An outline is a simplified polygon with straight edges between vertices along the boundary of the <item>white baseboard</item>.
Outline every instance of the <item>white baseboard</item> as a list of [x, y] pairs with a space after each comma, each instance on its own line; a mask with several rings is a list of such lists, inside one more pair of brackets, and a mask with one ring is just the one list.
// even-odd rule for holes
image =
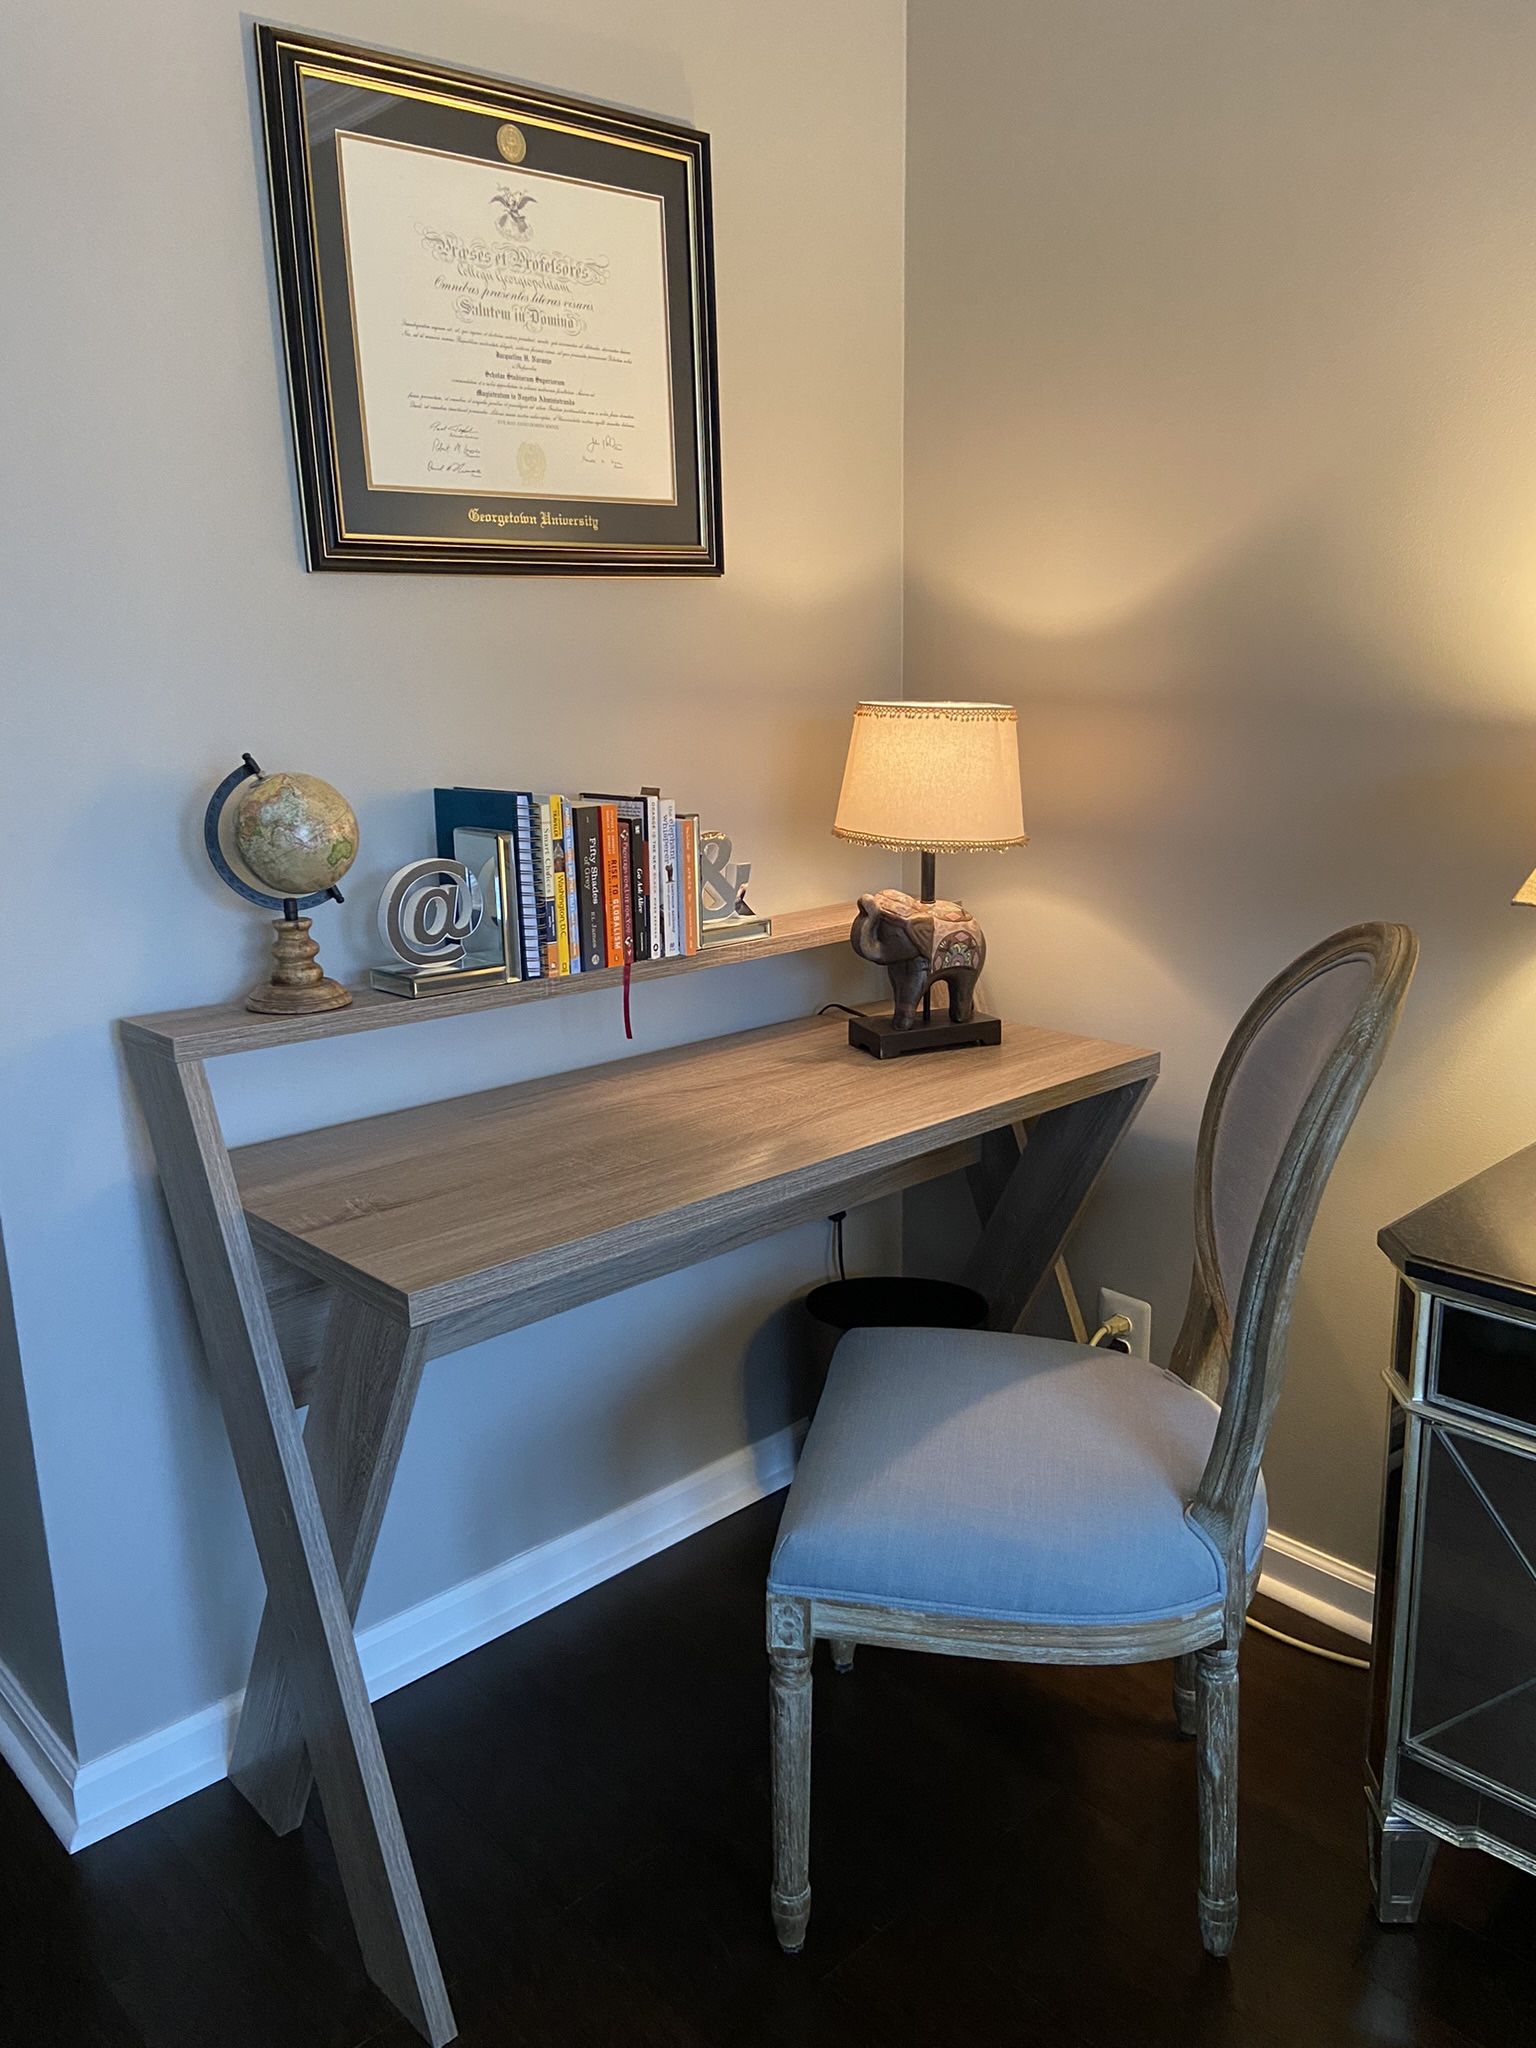
[[[799, 1431], [790, 1427], [719, 1460], [598, 1520], [534, 1548], [362, 1632], [358, 1648], [371, 1699], [378, 1699], [789, 1483]], [[0, 1663], [0, 1752], [68, 1850], [82, 1849], [224, 1777], [240, 1703], [238, 1693], [108, 1754], [80, 1764], [10, 1671]], [[1370, 1640], [1373, 1575], [1273, 1530], [1267, 1541], [1259, 1589], [1271, 1597], [1348, 1636]]]
[[1371, 1640], [1375, 1587], [1374, 1574], [1272, 1529], [1265, 1544], [1259, 1591], [1331, 1629], [1367, 1643]]
[[73, 1789], [78, 1767], [72, 1750], [46, 1719], [10, 1667], [0, 1661], [0, 1754], [56, 1833], [68, 1844], [74, 1825]]
[[[786, 1427], [584, 1527], [540, 1545], [360, 1633], [358, 1647], [370, 1698], [378, 1699], [789, 1483], [800, 1430]], [[78, 1851], [224, 1777], [241, 1697], [238, 1693], [128, 1745], [80, 1765], [0, 1666], [0, 1750], [69, 1850]]]

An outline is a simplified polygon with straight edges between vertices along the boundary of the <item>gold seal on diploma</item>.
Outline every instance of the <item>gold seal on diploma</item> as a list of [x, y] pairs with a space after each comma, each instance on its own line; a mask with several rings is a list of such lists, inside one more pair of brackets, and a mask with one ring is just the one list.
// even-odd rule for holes
[[547, 468], [546, 453], [538, 443], [524, 442], [519, 447], [517, 454], [517, 465], [520, 478], [527, 484], [536, 485], [544, 479]]
[[506, 122], [498, 128], [495, 139], [498, 150], [505, 160], [514, 164], [521, 162], [526, 154], [526, 141], [522, 132], [514, 123]]

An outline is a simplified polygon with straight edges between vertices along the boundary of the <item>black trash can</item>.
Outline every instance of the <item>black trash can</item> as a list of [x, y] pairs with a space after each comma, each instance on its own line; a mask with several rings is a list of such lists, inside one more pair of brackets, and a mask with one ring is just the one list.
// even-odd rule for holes
[[975, 1329], [985, 1324], [989, 1304], [979, 1292], [954, 1282], [896, 1276], [873, 1276], [829, 1282], [815, 1288], [804, 1300], [813, 1327], [813, 1403], [819, 1396], [837, 1341], [849, 1330], [868, 1327], [882, 1328], [905, 1327]]

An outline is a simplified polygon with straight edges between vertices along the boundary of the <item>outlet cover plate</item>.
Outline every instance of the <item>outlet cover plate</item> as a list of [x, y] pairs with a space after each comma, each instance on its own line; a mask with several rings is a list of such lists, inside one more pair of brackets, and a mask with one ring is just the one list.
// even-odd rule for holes
[[1100, 1288], [1098, 1303], [1098, 1320], [1101, 1325], [1115, 1315], [1125, 1315], [1133, 1326], [1127, 1340], [1132, 1354], [1150, 1361], [1151, 1327], [1152, 1310], [1149, 1303], [1108, 1288]]

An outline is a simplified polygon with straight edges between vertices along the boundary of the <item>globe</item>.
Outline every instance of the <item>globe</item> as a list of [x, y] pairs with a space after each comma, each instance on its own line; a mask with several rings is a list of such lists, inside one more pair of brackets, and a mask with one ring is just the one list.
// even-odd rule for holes
[[240, 792], [233, 822], [233, 839], [241, 860], [255, 877], [282, 898], [298, 898], [329, 889], [348, 871], [358, 852], [358, 822], [350, 805], [333, 786], [311, 775], [282, 772], [262, 776]]

